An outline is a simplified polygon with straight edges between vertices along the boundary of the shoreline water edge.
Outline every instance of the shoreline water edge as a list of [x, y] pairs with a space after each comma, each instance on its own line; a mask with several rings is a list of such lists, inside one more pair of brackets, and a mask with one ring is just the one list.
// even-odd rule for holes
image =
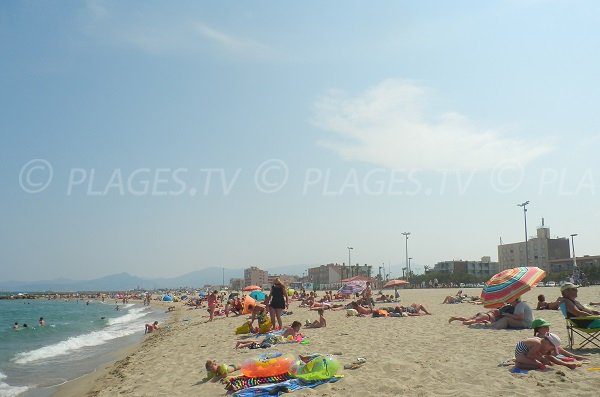
[[[111, 365], [116, 358], [136, 349], [144, 337], [144, 323], [157, 320], [164, 325], [170, 316], [160, 302], [155, 301], [145, 306], [142, 301], [132, 300], [122, 304], [78, 299], [37, 299], [21, 299], [13, 301], [2, 300], [2, 321], [15, 321], [14, 329], [4, 330], [2, 337], [7, 343], [0, 348], [1, 367], [0, 372], [0, 397], [46, 397], [57, 394], [58, 390], [65, 385], [93, 375], [101, 368]], [[39, 323], [31, 320], [33, 314], [44, 313], [45, 319], [40, 318]]]

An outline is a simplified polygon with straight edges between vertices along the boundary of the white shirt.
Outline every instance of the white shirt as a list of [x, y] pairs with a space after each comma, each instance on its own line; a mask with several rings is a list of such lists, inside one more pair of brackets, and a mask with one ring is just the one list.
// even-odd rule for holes
[[531, 327], [530, 326], [533, 321], [533, 313], [531, 308], [524, 302], [519, 302], [515, 307], [514, 313], [512, 314], [517, 315], [523, 314], [523, 322], [527, 327]]

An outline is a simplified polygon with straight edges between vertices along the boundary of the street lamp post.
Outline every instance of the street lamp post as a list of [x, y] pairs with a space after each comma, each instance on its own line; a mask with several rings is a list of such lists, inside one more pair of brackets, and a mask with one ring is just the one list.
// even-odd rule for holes
[[408, 236], [412, 233], [408, 232], [407, 232], [400, 233], [405, 236], [405, 244], [406, 264], [406, 276], [407, 280], [409, 279], [410, 275], [410, 268], [408, 256]]
[[572, 250], [573, 254], [573, 263], [575, 269], [577, 267], [576, 258], [574, 242], [574, 237], [579, 235], [575, 233], [570, 235], [571, 239]]
[[348, 251], [348, 259], [349, 257], [348, 262], [349, 270], [351, 270], [351, 250], [353, 250], [353, 247], [347, 247]]
[[529, 266], [528, 244], [527, 221], [527, 218], [526, 213], [527, 215], [527, 210], [526, 206], [531, 202], [527, 201], [516, 205], [523, 208], [524, 216], [525, 236], [526, 259], [526, 261], [525, 266]]

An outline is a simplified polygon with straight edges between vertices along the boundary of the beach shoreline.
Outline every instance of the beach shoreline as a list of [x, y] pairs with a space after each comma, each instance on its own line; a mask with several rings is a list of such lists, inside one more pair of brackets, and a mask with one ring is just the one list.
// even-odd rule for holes
[[[143, 344], [150, 335], [147, 337], [143, 337], [135, 342], [115, 350], [109, 354], [109, 359], [105, 361], [88, 373], [73, 379], [69, 380], [61, 385], [53, 386], [54, 391], [49, 395], [53, 396], [59, 396], [76, 397], [86, 395], [93, 395], [91, 392], [100, 379], [107, 376], [124, 360], [138, 351], [143, 348]], [[156, 300], [151, 300], [150, 305], [153, 309], [159, 312], [165, 312], [166, 320], [159, 324], [163, 328], [168, 327], [173, 323], [174, 319], [173, 312], [167, 312], [168, 307], [172, 306], [172, 302], [164, 302]], [[143, 300], [131, 300], [128, 302], [143, 305]], [[140, 323], [140, 332], [144, 331], [144, 324]]]
[[[317, 388], [297, 391], [293, 396], [336, 396], [361, 394], [387, 396], [403, 394], [424, 396], [492, 393], [500, 395], [596, 395], [598, 371], [588, 371], [587, 368], [600, 367], [600, 349], [584, 349], [583, 354], [589, 357], [589, 363], [575, 370], [555, 367], [547, 371], [530, 371], [528, 375], [510, 373], [509, 368], [499, 364], [513, 357], [515, 343], [532, 335], [532, 330], [494, 330], [464, 326], [456, 322], [448, 325], [449, 316], [470, 315], [486, 310], [481, 305], [462, 304], [442, 304], [444, 296], [456, 294], [456, 289], [400, 290], [402, 304], [421, 303], [432, 312], [431, 316], [396, 318], [347, 317], [345, 311], [326, 311], [327, 328], [300, 330], [311, 342], [307, 345], [290, 343], [263, 350], [234, 349], [235, 341], [240, 338], [233, 331], [244, 322], [246, 316], [223, 318], [207, 323], [206, 309], [196, 310], [177, 304], [169, 326], [147, 337], [133, 348], [119, 352], [117, 360], [87, 376], [61, 386], [55, 396], [134, 396], [181, 395], [226, 396], [224, 385], [218, 382], [205, 382], [204, 362], [208, 359], [229, 363], [238, 363], [259, 353], [279, 351], [295, 355], [311, 353], [341, 353], [337, 357], [342, 365], [351, 363], [359, 357], [366, 357], [367, 363], [354, 370], [342, 370], [343, 379], [338, 382], [322, 385]], [[567, 343], [564, 319], [559, 311], [534, 311], [536, 317], [542, 317], [553, 323], [552, 329]], [[284, 317], [284, 323], [317, 319], [317, 312], [301, 308], [295, 302], [289, 305], [294, 314]], [[558, 288], [537, 288], [525, 295], [524, 300], [535, 309], [537, 294], [544, 293], [548, 301], [561, 294]], [[579, 297], [581, 302], [598, 301], [600, 286], [581, 288]], [[464, 289], [468, 295], [478, 295], [481, 289]]]

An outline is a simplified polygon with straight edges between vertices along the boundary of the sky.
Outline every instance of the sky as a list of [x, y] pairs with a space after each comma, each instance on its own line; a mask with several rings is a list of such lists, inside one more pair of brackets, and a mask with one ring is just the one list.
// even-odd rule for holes
[[416, 273], [445, 259], [477, 260], [486, 255], [497, 261], [497, 245], [525, 239], [523, 212], [516, 204], [527, 201], [528, 235], [544, 221], [554, 237], [575, 234], [576, 255], [600, 255], [596, 225], [600, 219], [600, 159], [596, 152], [600, 141], [600, 53], [600, 3], [593, 1], [383, 1], [231, 2], [0, 1], [0, 190], [0, 278], [27, 281], [59, 278], [88, 279], [125, 271], [143, 277], [170, 277], [213, 266], [232, 268], [347, 263], [349, 246], [353, 263], [390, 266], [392, 277], [401, 275], [407, 253], [404, 232], [410, 232], [407, 252]]

